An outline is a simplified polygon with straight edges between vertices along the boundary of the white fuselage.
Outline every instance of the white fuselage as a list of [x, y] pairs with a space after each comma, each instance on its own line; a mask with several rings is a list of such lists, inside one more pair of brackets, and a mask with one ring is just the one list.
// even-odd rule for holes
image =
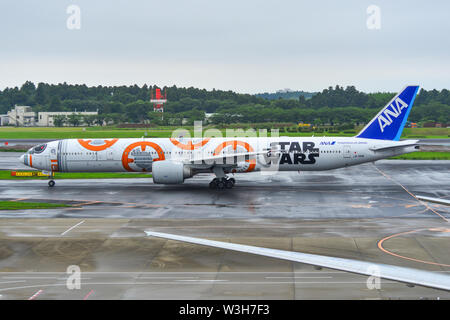
[[[227, 138], [183, 139], [156, 138], [150, 139], [72, 139], [53, 141], [46, 144], [43, 150], [30, 149], [21, 159], [28, 166], [41, 170], [57, 172], [151, 172], [153, 161], [167, 160], [181, 162], [231, 153], [257, 152], [272, 149], [276, 146], [279, 151], [277, 159], [270, 164], [265, 156], [261, 155], [238, 163], [231, 172], [246, 172], [264, 170], [295, 171], [310, 171], [327, 170], [365, 163], [397, 155], [416, 151], [415, 146], [402, 146], [402, 142], [397, 141], [343, 137], [273, 137], [269, 138]], [[205, 172], [204, 166], [198, 166], [200, 172]]]

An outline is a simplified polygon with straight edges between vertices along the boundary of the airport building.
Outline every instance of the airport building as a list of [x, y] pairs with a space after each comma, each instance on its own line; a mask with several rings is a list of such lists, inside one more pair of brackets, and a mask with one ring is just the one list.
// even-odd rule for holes
[[15, 106], [14, 109], [10, 110], [7, 114], [8, 118], [8, 123], [9, 125], [18, 126], [35, 126], [36, 124], [36, 113], [31, 110], [33, 109], [29, 106]]
[[8, 115], [0, 115], [0, 126], [5, 126], [9, 124], [9, 119]]
[[[54, 122], [54, 118], [57, 116], [64, 116], [68, 117], [74, 113], [81, 116], [92, 115], [98, 115], [98, 112], [39, 112], [37, 118], [38, 119], [37, 124], [39, 126], [50, 127], [55, 126]], [[80, 120], [80, 124], [84, 124], [81, 118]], [[69, 124], [65, 123], [65, 127]]]
[[[81, 115], [80, 125], [83, 125], [82, 117], [87, 115], [92, 116], [98, 115], [98, 111], [92, 112], [37, 112], [39, 113], [33, 112], [31, 106], [16, 106], [5, 115], [0, 115], [0, 125], [3, 126], [7, 125], [18, 126], [35, 126], [50, 127], [55, 126], [54, 120], [56, 116], [64, 116], [68, 117], [73, 114]], [[68, 123], [64, 123], [65, 126], [69, 125]]]

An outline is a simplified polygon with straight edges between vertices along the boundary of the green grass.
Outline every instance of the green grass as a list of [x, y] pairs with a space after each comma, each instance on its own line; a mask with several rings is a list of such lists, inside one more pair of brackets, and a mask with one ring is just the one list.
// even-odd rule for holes
[[449, 138], [450, 136], [450, 128], [405, 128], [402, 134], [401, 138], [405, 138], [403, 139], [410, 138]]
[[[0, 139], [49, 139], [90, 138], [140, 138], [144, 136], [147, 131], [147, 138], [166, 138], [171, 137], [173, 131], [179, 127], [166, 127], [150, 128], [146, 130], [141, 128], [137, 129], [109, 127], [65, 127], [61, 128], [57, 127], [0, 127]], [[450, 132], [450, 128], [406, 128], [403, 133], [402, 139], [413, 138], [449, 138]], [[320, 132], [280, 132], [279, 135], [284, 136], [352, 136], [356, 134], [341, 132], [338, 133]], [[185, 129], [189, 130], [193, 137], [193, 126], [186, 126]], [[226, 129], [218, 129], [224, 134]], [[204, 127], [205, 131], [210, 127]]]
[[[139, 173], [94, 173], [96, 172], [90, 173], [64, 173], [56, 172], [54, 179], [106, 179], [129, 178], [151, 178], [152, 176], [151, 174]], [[44, 180], [48, 179], [48, 177], [36, 177], [38, 176], [30, 177], [21, 177], [11, 176], [11, 171], [0, 171], [0, 180], [31, 180], [35, 179]]]
[[[88, 128], [84, 131], [80, 128], [0, 128], [0, 139], [56, 139], [93, 138], [140, 138], [145, 136], [145, 130], [121, 130], [117, 129], [101, 130], [88, 130]], [[170, 136], [170, 132], [155, 131], [154, 133], [148, 132], [147, 137], [161, 137]]]
[[420, 151], [422, 152], [415, 152], [398, 156], [390, 158], [390, 159], [409, 160], [450, 160], [450, 152], [424, 152]]
[[8, 201], [0, 201], [0, 210], [12, 210], [33, 209], [48, 209], [64, 207], [69, 207], [71, 206], [65, 204], [45, 203], [26, 202]]
[[[324, 137], [322, 136], [329, 137], [337, 136], [340, 137], [350, 137], [355, 136], [355, 133], [349, 134], [351, 133], [338, 132], [340, 133], [318, 132], [279, 132], [279, 136], [298, 137], [313, 137], [311, 136], [318, 137]], [[270, 137], [270, 135], [268, 132], [268, 136]]]

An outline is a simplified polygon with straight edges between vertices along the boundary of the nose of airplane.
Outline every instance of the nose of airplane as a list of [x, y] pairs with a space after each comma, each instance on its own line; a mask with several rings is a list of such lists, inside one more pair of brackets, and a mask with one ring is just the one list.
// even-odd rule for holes
[[24, 154], [20, 156], [19, 159], [20, 163], [26, 164], [25, 163], [25, 154]]

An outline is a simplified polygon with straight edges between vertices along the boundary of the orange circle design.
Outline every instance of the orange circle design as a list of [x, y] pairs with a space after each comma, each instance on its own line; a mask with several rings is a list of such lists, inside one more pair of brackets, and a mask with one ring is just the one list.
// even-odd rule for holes
[[194, 150], [202, 147], [208, 143], [210, 139], [211, 138], [206, 138], [201, 141], [201, 142], [194, 144], [193, 144], [191, 140], [186, 144], [184, 144], [180, 142], [173, 138], [170, 138], [170, 141], [177, 147], [184, 150]]
[[[97, 145], [91, 145], [92, 140], [88, 140], [78, 139], [79, 144], [85, 148], [91, 151], [102, 151], [110, 147], [115, 144], [118, 140], [116, 137], [115, 139], [109, 140], [104, 140], [104, 143], [105, 144], [96, 146]], [[100, 139], [99, 139], [97, 140], [102, 140]]]
[[[163, 151], [160, 146], [152, 142], [142, 141], [134, 143], [133, 143], [128, 146], [124, 151], [122, 157], [122, 163], [124, 168], [128, 171], [137, 171], [132, 169], [128, 164], [134, 162], [134, 160], [129, 158], [128, 156], [131, 151], [135, 148], [140, 146], [142, 151], [145, 151], [146, 147], [148, 146], [154, 149], [158, 154], [158, 158], [152, 161], [156, 161], [165, 160], [165, 156]], [[142, 169], [142, 171], [147, 171], [144, 169]]]
[[[217, 147], [214, 152], [214, 156], [217, 156], [222, 150], [228, 146], [232, 146], [234, 151], [235, 150], [236, 150], [238, 145], [243, 147], [249, 152], [254, 152], [254, 150], [251, 145], [245, 142], [236, 140], [232, 140], [234, 141], [228, 141], [224, 142]], [[244, 172], [248, 172], [253, 171], [256, 165], [256, 159], [251, 159], [245, 161], [249, 163], [249, 165], [248, 169]]]

